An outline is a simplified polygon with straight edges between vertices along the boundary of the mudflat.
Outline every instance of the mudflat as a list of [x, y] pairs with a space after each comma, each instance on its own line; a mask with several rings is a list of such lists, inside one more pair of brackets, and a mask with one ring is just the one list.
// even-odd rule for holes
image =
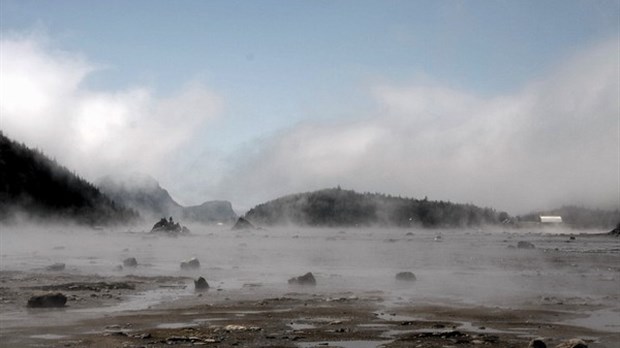
[[[166, 346], [263, 347], [527, 347], [532, 338], [541, 338], [551, 348], [570, 338], [581, 338], [591, 347], [616, 347], [620, 339], [620, 250], [617, 238], [601, 235], [463, 231], [353, 230], [295, 230], [241, 232], [207, 231], [190, 238], [152, 238], [141, 233], [100, 233], [77, 237], [98, 241], [99, 249], [74, 248], [80, 244], [72, 233], [61, 233], [51, 244], [21, 249], [13, 248], [22, 239], [3, 230], [2, 268], [0, 272], [0, 345], [6, 347], [162, 347]], [[67, 297], [66, 306], [59, 308], [28, 308], [26, 304], [32, 295], [58, 291]], [[302, 275], [311, 270], [316, 278], [316, 286], [289, 285], [287, 279]], [[202, 267], [191, 271], [179, 269], [182, 258], [198, 257]], [[210, 284], [209, 290], [195, 291], [194, 280], [203, 275]], [[139, 261], [137, 267], [115, 267], [131, 254]], [[63, 261], [67, 267], [59, 271], [46, 269], [45, 265]], [[405, 281], [395, 278], [399, 272], [413, 272], [416, 278]], [[517, 242], [527, 240], [536, 248], [517, 249]]]

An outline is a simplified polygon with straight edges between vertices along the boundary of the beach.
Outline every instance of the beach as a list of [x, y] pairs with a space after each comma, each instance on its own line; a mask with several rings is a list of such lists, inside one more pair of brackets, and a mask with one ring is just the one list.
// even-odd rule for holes
[[[616, 347], [620, 339], [620, 244], [618, 238], [578, 230], [443, 230], [356, 228], [346, 229], [305, 229], [295, 227], [234, 231], [224, 227], [190, 226], [192, 234], [176, 238], [139, 231], [68, 228], [2, 228], [0, 283], [0, 344], [5, 347], [161, 347], [166, 346], [261, 347], [526, 347], [533, 338], [542, 338], [551, 348], [570, 338], [581, 338], [591, 347]], [[31, 295], [58, 291], [67, 297], [67, 304], [60, 308], [27, 308]], [[288, 279], [312, 272], [317, 282], [313, 287], [289, 284]], [[193, 281], [202, 275], [211, 286], [206, 291], [195, 291]], [[181, 270], [180, 263], [193, 257], [200, 261], [200, 268]], [[397, 280], [396, 273], [413, 272], [415, 280]], [[123, 266], [124, 259], [135, 257], [138, 266]], [[64, 263], [63, 270], [50, 270], [50, 265]], [[521, 242], [529, 242], [534, 248], [525, 248]]]

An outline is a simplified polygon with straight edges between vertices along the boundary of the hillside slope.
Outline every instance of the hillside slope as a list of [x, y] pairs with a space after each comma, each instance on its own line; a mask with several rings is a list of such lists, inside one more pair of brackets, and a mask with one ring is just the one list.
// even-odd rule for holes
[[47, 157], [39, 151], [31, 149], [10, 139], [0, 132], [0, 221], [7, 221], [19, 214], [31, 219], [49, 219], [70, 220], [78, 223], [94, 225], [99, 224], [120, 224], [129, 222], [137, 217], [137, 213], [118, 204], [103, 194], [93, 185]]
[[180, 220], [207, 224], [220, 223], [230, 223], [236, 220], [236, 215], [232, 208], [232, 204], [227, 201], [208, 201], [196, 206], [185, 207], [176, 202], [170, 195], [168, 191], [160, 186], [159, 182], [147, 175], [134, 173], [126, 176], [106, 176], [99, 181], [98, 185], [104, 193], [116, 201], [139, 211], [145, 219], [156, 220], [162, 217], [173, 217]]
[[374, 193], [358, 193], [354, 191], [335, 188], [285, 196], [259, 205], [247, 212], [245, 217], [254, 223], [266, 225], [293, 224], [305, 226], [319, 226], [323, 227], [346, 226], [369, 226], [373, 225], [406, 227], [411, 226], [434, 227], [468, 227], [499, 223], [507, 217], [507, 213], [498, 213], [492, 209], [479, 207], [469, 204], [457, 204], [449, 202], [422, 200], [397, 197]]
[[98, 186], [102, 192], [116, 201], [137, 210], [145, 218], [149, 220], [172, 216], [179, 218], [183, 207], [174, 200], [170, 195], [168, 191], [161, 187], [159, 183], [153, 178], [147, 175], [137, 174], [136, 173], [123, 177], [115, 177], [107, 176], [98, 181]]

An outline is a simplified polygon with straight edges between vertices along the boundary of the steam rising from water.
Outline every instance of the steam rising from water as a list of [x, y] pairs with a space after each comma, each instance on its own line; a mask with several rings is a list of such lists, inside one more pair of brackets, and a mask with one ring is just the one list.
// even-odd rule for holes
[[155, 176], [182, 204], [197, 204], [212, 199], [228, 199], [241, 211], [281, 195], [340, 185], [350, 189], [477, 204], [507, 211], [514, 215], [571, 203], [616, 210], [620, 205], [618, 112], [619, 102], [618, 37], [592, 45], [558, 63], [553, 71], [509, 94], [486, 96], [440, 84], [422, 84], [416, 81], [400, 85], [388, 82], [365, 87], [372, 107], [348, 106], [349, 119], [339, 119], [326, 110], [321, 110], [323, 121], [310, 121], [294, 125], [281, 125], [269, 135], [262, 134], [260, 139], [236, 139], [250, 144], [247, 148], [225, 149], [207, 142], [206, 124], [220, 113], [222, 101], [218, 94], [199, 83], [191, 83], [175, 95], [163, 99], [144, 86], [114, 91], [88, 90], [83, 83], [98, 66], [75, 52], [59, 52], [38, 37], [7, 35], [0, 40], [0, 50], [3, 75], [0, 81], [0, 109], [2, 113], [2, 129], [9, 136], [39, 148], [91, 181], [119, 169], [140, 171]]
[[[179, 238], [159, 237], [141, 233], [72, 230], [59, 227], [44, 231], [24, 228], [3, 229], [1, 246], [2, 270], [33, 271], [57, 262], [65, 262], [68, 273], [112, 275], [133, 274], [153, 276], [205, 276], [211, 285], [226, 290], [243, 288], [243, 284], [261, 284], [263, 289], [279, 294], [289, 291], [309, 291], [313, 292], [350, 291], [356, 293], [380, 291], [388, 298], [410, 301], [450, 301], [488, 305], [507, 305], [521, 303], [538, 303], [543, 297], [578, 298], [591, 303], [617, 302], [618, 268], [613, 266], [618, 260], [619, 241], [608, 237], [580, 236], [569, 244], [567, 236], [450, 230], [440, 231], [418, 230], [336, 229], [305, 229], [293, 228], [236, 232], [221, 228], [200, 228], [193, 226], [194, 235]], [[287, 279], [312, 271], [317, 279], [318, 286], [309, 290], [288, 288]], [[179, 262], [197, 256], [203, 268], [196, 271], [182, 271]], [[418, 279], [412, 283], [396, 282], [394, 275], [402, 271], [413, 271]], [[520, 239], [527, 239], [537, 245], [535, 250], [507, 249], [508, 245], [516, 245]], [[114, 270], [126, 257], [136, 257], [139, 264], [135, 269]], [[434, 241], [437, 234], [443, 235], [442, 242]]]
[[249, 197], [257, 203], [281, 195], [340, 185], [359, 191], [383, 192], [389, 194], [473, 203], [519, 214], [538, 209], [550, 209], [566, 204], [582, 204], [614, 210], [620, 208], [619, 153], [620, 72], [618, 68], [618, 38], [590, 47], [557, 66], [556, 70], [513, 94], [487, 97], [441, 85], [424, 85], [414, 82], [402, 85], [386, 84], [375, 86], [373, 97], [377, 102], [377, 109], [360, 111], [361, 116], [347, 120], [302, 123], [260, 143], [254, 144], [251, 153], [219, 189], [233, 194], [233, 201], [247, 201]]

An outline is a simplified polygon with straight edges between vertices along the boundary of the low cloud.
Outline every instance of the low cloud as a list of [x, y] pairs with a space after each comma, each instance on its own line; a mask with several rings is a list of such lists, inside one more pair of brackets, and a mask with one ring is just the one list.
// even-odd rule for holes
[[475, 203], [515, 213], [567, 204], [582, 204], [595, 207], [616, 208], [620, 205], [619, 183], [620, 129], [618, 47], [616, 39], [589, 47], [558, 65], [555, 70], [511, 94], [489, 97], [440, 85], [410, 83], [377, 85], [369, 92], [377, 107], [356, 119], [308, 121], [255, 141], [228, 158], [221, 157], [231, 149], [207, 149], [201, 139], [210, 121], [220, 114], [222, 102], [218, 95], [200, 83], [188, 84], [174, 95], [161, 98], [144, 85], [115, 91], [95, 90], [84, 87], [84, 82], [91, 74], [100, 73], [101, 68], [78, 54], [56, 50], [38, 37], [6, 35], [0, 40], [0, 128], [9, 136], [38, 148], [92, 181], [109, 173], [140, 171], [158, 178], [183, 203], [197, 203], [211, 199], [229, 199], [240, 211], [284, 194], [340, 185], [345, 188], [407, 196]]
[[408, 196], [467, 202], [494, 207], [516, 213], [565, 204], [579, 204], [608, 208], [619, 208], [619, 80], [617, 39], [591, 47], [565, 61], [547, 76], [531, 83], [516, 93], [509, 95], [486, 97], [437, 85], [378, 85], [372, 92], [380, 111], [363, 119], [316, 123], [303, 123], [255, 145], [260, 148], [244, 159], [222, 185], [236, 201], [257, 203], [283, 194], [339, 185], [363, 191], [376, 191]]
[[100, 68], [77, 54], [56, 50], [39, 37], [3, 34], [0, 44], [0, 67], [2, 77], [0, 81], [0, 127], [9, 136], [32, 146], [36, 146], [69, 168], [92, 180], [110, 173], [137, 171], [148, 173], [157, 176], [170, 171], [172, 160], [176, 152], [190, 141], [197, 131], [211, 119], [217, 116], [222, 103], [216, 94], [199, 83], [189, 84], [173, 95], [165, 98], [158, 97], [148, 88], [140, 86], [117, 91], [104, 91], [85, 88], [83, 83], [91, 74], [98, 73]]

